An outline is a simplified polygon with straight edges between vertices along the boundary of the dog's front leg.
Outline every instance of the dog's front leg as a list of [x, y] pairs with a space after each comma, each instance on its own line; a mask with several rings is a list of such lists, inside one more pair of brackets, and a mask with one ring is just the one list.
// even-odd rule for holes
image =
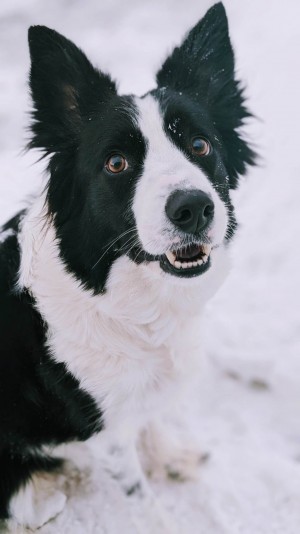
[[137, 432], [129, 433], [127, 428], [116, 427], [113, 429], [103, 431], [96, 437], [89, 441], [95, 455], [100, 462], [104, 470], [108, 472], [121, 486], [126, 495], [138, 497], [139, 501], [138, 507], [135, 508], [135, 514], [134, 521], [137, 527], [137, 531], [149, 534], [154, 532], [158, 534], [178, 534], [177, 526], [174, 522], [172, 517], [164, 508], [153, 492], [142, 470], [136, 447]]
[[203, 452], [194, 437], [189, 433], [188, 429], [174, 429], [173, 425], [165, 421], [159, 419], [151, 422], [141, 435], [141, 446], [143, 453], [143, 461], [145, 470], [150, 478], [157, 479], [166, 477], [179, 482], [196, 479], [199, 473], [199, 466], [208, 459], [208, 454]]

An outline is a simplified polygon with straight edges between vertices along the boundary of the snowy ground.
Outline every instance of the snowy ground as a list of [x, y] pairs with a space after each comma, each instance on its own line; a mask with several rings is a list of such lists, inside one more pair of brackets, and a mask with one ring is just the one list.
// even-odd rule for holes
[[[161, 503], [172, 516], [180, 534], [300, 534], [300, 349], [299, 277], [300, 259], [299, 235], [300, 217], [299, 108], [300, 80], [298, 62], [300, 45], [299, 32], [300, 2], [296, 0], [283, 4], [281, 0], [226, 0], [240, 76], [248, 81], [250, 105], [260, 119], [250, 126], [249, 132], [262, 156], [261, 167], [252, 171], [236, 196], [241, 227], [233, 247], [234, 267], [227, 282], [207, 310], [203, 343], [207, 357], [203, 364], [196, 414], [189, 415], [196, 437], [211, 457], [200, 469], [198, 480], [192, 483], [153, 483], [153, 487]], [[28, 59], [26, 32], [29, 24], [45, 24], [67, 35], [83, 48], [93, 61], [119, 78], [121, 91], [141, 93], [153, 86], [154, 72], [167, 52], [198, 19], [213, 2], [206, 0], [125, 0], [91, 0], [83, 3], [78, 0], [55, 0], [47, 3], [36, 0], [1, 0], [0, 12], [0, 223], [16, 211], [28, 193], [34, 190], [41, 179], [41, 164], [32, 166], [36, 155], [21, 156], [29, 107], [26, 86]], [[68, 504], [62, 515], [40, 530], [41, 534], [127, 534], [159, 532], [148, 512], [133, 499], [125, 498], [117, 487], [90, 457], [85, 444], [74, 448], [75, 461], [82, 467], [81, 476], [71, 470], [67, 488]]]

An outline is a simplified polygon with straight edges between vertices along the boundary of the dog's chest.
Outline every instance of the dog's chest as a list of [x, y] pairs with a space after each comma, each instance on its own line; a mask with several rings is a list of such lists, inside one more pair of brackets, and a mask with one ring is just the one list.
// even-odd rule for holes
[[69, 371], [73, 373], [83, 388], [89, 392], [99, 403], [103, 412], [111, 416], [117, 411], [135, 412], [137, 417], [142, 413], [144, 418], [160, 405], [163, 397], [167, 403], [167, 398], [171, 396], [182, 370], [182, 362], [176, 350], [171, 341], [172, 337], [165, 334], [166, 330], [174, 332], [176, 324], [173, 317], [166, 318], [159, 315], [155, 321], [142, 325], [114, 320], [110, 317], [106, 317], [94, 310], [78, 313], [69, 311], [68, 322], [73, 323], [73, 327], [69, 324], [57, 326], [52, 323], [48, 337], [48, 345], [53, 356], [56, 360], [65, 362]]
[[[169, 297], [172, 293], [162, 295], [165, 285], [149, 285], [139, 269], [127, 258], [120, 258], [112, 270], [109, 287], [107, 294], [96, 296], [82, 288], [81, 284], [65, 270], [59, 255], [53, 231], [51, 227], [41, 240], [35, 240], [35, 250], [30, 256], [23, 254], [20, 279], [31, 291], [36, 301], [36, 305], [47, 326], [47, 342], [50, 353], [55, 360], [66, 364], [67, 368], [78, 380], [80, 384], [98, 403], [102, 413], [112, 416], [117, 412], [135, 413], [138, 419], [140, 413], [144, 418], [154, 410], [163, 406], [172, 397], [188, 368], [186, 356], [188, 349], [180, 350], [180, 342], [187, 338], [184, 334], [184, 314], [179, 314], [178, 309], [182, 308]], [[23, 244], [23, 251], [26, 246], [26, 239]]]

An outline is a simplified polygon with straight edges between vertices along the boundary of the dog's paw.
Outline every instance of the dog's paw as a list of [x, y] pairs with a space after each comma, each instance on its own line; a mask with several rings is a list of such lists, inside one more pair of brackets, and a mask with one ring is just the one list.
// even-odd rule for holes
[[13, 521], [25, 527], [35, 530], [48, 522], [62, 512], [66, 502], [66, 497], [64, 493], [55, 487], [55, 477], [49, 474], [40, 473], [34, 475], [24, 488], [19, 491], [12, 499], [10, 505], [10, 515]]
[[209, 456], [208, 454], [201, 454], [198, 450], [184, 449], [185, 448], [170, 452], [167, 456], [161, 457], [156, 457], [151, 463], [147, 462], [146, 469], [149, 479], [158, 480], [165, 478], [177, 482], [181, 482], [198, 479], [200, 466], [208, 460]]
[[202, 454], [197, 451], [186, 449], [182, 449], [173, 456], [166, 461], [164, 465], [164, 471], [167, 477], [172, 480], [180, 482], [196, 479], [200, 465], [204, 463], [208, 460], [209, 456], [207, 453]]
[[117, 481], [120, 487], [123, 492], [128, 498], [133, 496], [142, 499], [148, 498], [151, 492], [148, 482], [146, 478], [142, 472], [134, 471], [119, 470], [117, 473], [110, 470], [105, 469], [110, 475], [113, 479]]
[[143, 433], [140, 445], [144, 469], [149, 478], [158, 480], [167, 477], [168, 479], [180, 482], [183, 481], [196, 479], [199, 473], [199, 467], [208, 460], [209, 456], [207, 453], [201, 453], [196, 443], [193, 447], [187, 446], [176, 436], [167, 433], [166, 429], [162, 429], [161, 427], [153, 425]]

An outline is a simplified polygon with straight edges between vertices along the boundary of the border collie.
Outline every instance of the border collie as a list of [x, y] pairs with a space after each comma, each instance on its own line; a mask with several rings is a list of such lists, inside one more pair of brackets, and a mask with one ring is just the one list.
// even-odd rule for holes
[[[108, 468], [127, 493], [147, 493], [147, 483], [136, 452], [136, 440], [141, 431], [172, 409], [183, 386], [194, 375], [192, 329], [206, 302], [218, 289], [228, 271], [228, 244], [237, 225], [229, 192], [238, 185], [238, 178], [254, 160], [254, 153], [241, 135], [240, 128], [249, 116], [239, 82], [235, 79], [234, 58], [224, 6], [219, 3], [214, 5], [166, 60], [156, 76], [157, 86], [142, 97], [130, 95], [120, 96], [111, 77], [93, 67], [82, 51], [60, 34], [46, 27], [34, 26], [29, 29], [29, 44], [31, 57], [30, 86], [33, 104], [30, 148], [39, 149], [48, 157], [49, 180], [42, 194], [27, 208], [5, 224], [1, 230], [0, 269], [0, 517], [34, 528], [43, 524], [62, 510], [66, 497], [59, 491], [44, 486], [61, 461], [50, 453], [51, 447], [72, 441], [85, 440], [96, 434]], [[171, 449], [168, 431], [161, 425], [157, 435], [163, 445], [165, 466], [176, 464], [176, 454]]]

